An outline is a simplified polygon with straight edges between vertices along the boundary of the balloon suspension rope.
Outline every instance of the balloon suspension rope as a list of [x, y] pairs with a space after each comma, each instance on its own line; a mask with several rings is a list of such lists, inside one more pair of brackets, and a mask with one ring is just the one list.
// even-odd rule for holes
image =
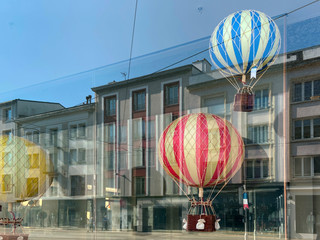
[[185, 195], [188, 199], [190, 202], [191, 200], [191, 199], [188, 195], [183, 189], [180, 185], [180, 183], [175, 179], [172, 180], [177, 184], [177, 185], [179, 188]]

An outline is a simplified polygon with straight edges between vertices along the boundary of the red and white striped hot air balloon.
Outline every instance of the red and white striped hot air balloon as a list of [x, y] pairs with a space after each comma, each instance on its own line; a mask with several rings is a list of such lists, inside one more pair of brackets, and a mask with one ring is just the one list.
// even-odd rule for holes
[[159, 145], [159, 159], [164, 169], [172, 178], [189, 186], [195, 187], [199, 187], [199, 197], [203, 197], [203, 188], [214, 186], [220, 183], [225, 182], [232, 178], [241, 167], [244, 157], [244, 146], [242, 138], [236, 129], [226, 120], [211, 114], [198, 113], [200, 114], [189, 114], [179, 118], [174, 121], [165, 129], [160, 138]]

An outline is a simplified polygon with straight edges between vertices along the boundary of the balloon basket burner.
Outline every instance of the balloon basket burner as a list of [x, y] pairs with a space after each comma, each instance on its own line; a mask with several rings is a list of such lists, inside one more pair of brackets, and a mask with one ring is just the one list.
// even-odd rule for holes
[[[190, 213], [187, 217], [187, 231], [192, 231], [207, 232], [211, 232], [216, 231], [215, 227], [215, 223], [216, 219], [215, 215], [190, 215]], [[204, 219], [205, 221], [204, 225], [204, 229], [197, 229], [196, 226], [198, 222], [199, 219]]]
[[253, 111], [254, 105], [254, 94], [251, 92], [244, 92], [242, 93], [238, 93], [235, 95], [234, 102], [234, 111], [245, 112], [249, 112]]

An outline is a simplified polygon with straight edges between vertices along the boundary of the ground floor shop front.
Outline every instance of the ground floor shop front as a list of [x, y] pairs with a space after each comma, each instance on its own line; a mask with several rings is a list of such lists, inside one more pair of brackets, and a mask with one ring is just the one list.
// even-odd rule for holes
[[[142, 232], [182, 230], [183, 222], [183, 218], [187, 219], [190, 203], [186, 197], [182, 195], [173, 195], [175, 196], [157, 197], [146, 196], [128, 197], [112, 196], [96, 198], [76, 199], [43, 199], [39, 202], [34, 202], [24, 206], [20, 204], [16, 204], [14, 210], [17, 216], [24, 218], [23, 225], [27, 227], [56, 228], [80, 228], [90, 231], [98, 230], [101, 231], [131, 231]], [[284, 203], [283, 186], [280, 184], [258, 186], [254, 184], [248, 184], [246, 189], [248, 194], [249, 202], [249, 210], [243, 210], [243, 185], [231, 185], [227, 187], [214, 199], [213, 204], [217, 217], [221, 219], [220, 223], [221, 231], [236, 232], [244, 232], [246, 229], [249, 233], [260, 234], [267, 233], [272, 235], [283, 236], [284, 230]], [[2, 217], [9, 215], [5, 209], [1, 212]]]

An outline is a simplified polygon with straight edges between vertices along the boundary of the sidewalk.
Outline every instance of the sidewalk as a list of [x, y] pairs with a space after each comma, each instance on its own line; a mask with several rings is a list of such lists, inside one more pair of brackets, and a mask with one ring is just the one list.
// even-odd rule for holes
[[[46, 240], [57, 239], [62, 239], [60, 240], [69, 239], [82, 239], [89, 240], [112, 239], [116, 240], [125, 239], [145, 240], [146, 239], [150, 240], [157, 239], [167, 240], [168, 239], [176, 240], [180, 239], [187, 240], [189, 239], [196, 240], [212, 239], [229, 240], [244, 239], [244, 232], [229, 232], [225, 231], [209, 232], [197, 232], [175, 231], [162, 231], [144, 232], [122, 231], [102, 231], [100, 230], [92, 232], [87, 232], [87, 230], [82, 228], [81, 229], [67, 228], [63, 229], [59, 228], [24, 228], [25, 232], [29, 234], [29, 240], [48, 239]], [[270, 240], [275, 240], [284, 239], [284, 235], [279, 238], [279, 235], [271, 234], [256, 234], [255, 240], [263, 239]], [[253, 233], [249, 233], [247, 239], [248, 240], [254, 240]]]

